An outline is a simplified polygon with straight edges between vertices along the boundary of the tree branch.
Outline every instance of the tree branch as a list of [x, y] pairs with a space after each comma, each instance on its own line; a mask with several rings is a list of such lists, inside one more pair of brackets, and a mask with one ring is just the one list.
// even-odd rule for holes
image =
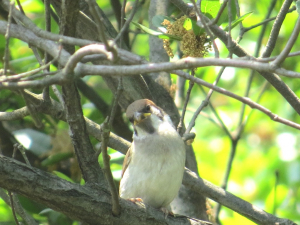
[[24, 164], [4, 156], [0, 155], [0, 187], [15, 192], [63, 213], [73, 219], [92, 225], [98, 225], [100, 220], [102, 224], [114, 224], [135, 225], [143, 224], [156, 225], [160, 224], [185, 225], [191, 224], [206, 225], [211, 224], [207, 222], [183, 217], [178, 217], [168, 216], [166, 219], [164, 213], [149, 206], [142, 205], [136, 205], [131, 202], [121, 199], [121, 204], [122, 212], [119, 217], [113, 216], [111, 212], [111, 198], [109, 192], [102, 188], [94, 189], [89, 186], [82, 186], [78, 184], [71, 183], [58, 177], [35, 168], [32, 168]]
[[281, 225], [296, 225], [295, 223], [287, 219], [281, 219], [274, 216], [237, 197], [221, 188], [216, 186], [205, 180], [204, 180], [191, 171], [185, 168], [184, 178], [183, 179], [183, 184], [189, 187], [193, 190], [198, 192], [219, 203], [235, 211], [256, 223], [262, 225], [267, 225], [279, 223]]
[[[300, 116], [300, 101], [296, 94], [278, 77], [272, 73], [280, 74], [280, 71], [262, 71], [258, 69], [255, 69], [285, 98]], [[245, 50], [232, 39], [227, 37], [230, 36], [217, 25], [213, 25], [209, 27], [214, 34], [214, 35], [220, 39], [226, 46], [230, 46], [230, 48], [234, 54], [240, 57], [246, 56], [251, 57]], [[278, 19], [279, 25], [283, 20], [284, 19], [289, 7], [292, 0], [286, 0], [279, 15], [278, 14]], [[186, 10], [187, 5], [181, 0], [171, 0], [182, 12], [189, 16]], [[281, 25], [276, 26], [276, 30], [280, 29]], [[207, 17], [203, 17], [209, 22], [210, 21]], [[263, 55], [267, 57], [270, 55]], [[274, 36], [275, 36], [275, 31]]]
[[272, 28], [271, 33], [267, 42], [266, 47], [262, 55], [263, 58], [268, 57], [269, 57], [274, 49], [279, 33], [280, 30], [287, 13], [288, 13], [289, 8], [293, 1], [294, 0], [285, 0], [277, 16]]

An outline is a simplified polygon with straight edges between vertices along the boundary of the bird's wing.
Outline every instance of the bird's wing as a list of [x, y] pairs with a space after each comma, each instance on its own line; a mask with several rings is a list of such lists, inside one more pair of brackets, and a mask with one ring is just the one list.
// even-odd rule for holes
[[131, 147], [130, 146], [126, 154], [123, 162], [122, 173], [122, 178], [131, 160], [132, 148], [132, 144]]

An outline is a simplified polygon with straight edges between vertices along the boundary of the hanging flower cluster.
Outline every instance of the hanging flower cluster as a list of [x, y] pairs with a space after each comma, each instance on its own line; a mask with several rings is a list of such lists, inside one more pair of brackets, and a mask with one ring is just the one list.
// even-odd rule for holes
[[[169, 20], [165, 19], [162, 23], [162, 25], [166, 27], [167, 31], [166, 33], [172, 35], [182, 38], [180, 42], [180, 49], [183, 53], [183, 58], [186, 57], [204, 57], [208, 52], [211, 48], [211, 44], [205, 45], [206, 41], [207, 43], [206, 37], [206, 33], [204, 33], [200, 35], [195, 35], [195, 33], [193, 29], [187, 30], [184, 26], [184, 24], [187, 18], [186, 16], [182, 16], [182, 17], [176, 20], [175, 22], [171, 23]], [[170, 46], [170, 40], [168, 39], [163, 39], [163, 46], [165, 50], [170, 57], [174, 57], [174, 54]]]

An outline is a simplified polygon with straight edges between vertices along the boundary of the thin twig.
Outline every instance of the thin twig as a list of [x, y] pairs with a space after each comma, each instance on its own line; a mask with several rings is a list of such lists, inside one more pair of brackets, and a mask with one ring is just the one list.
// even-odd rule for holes
[[300, 18], [298, 17], [296, 24], [292, 33], [285, 47], [281, 52], [279, 55], [271, 64], [276, 67], [280, 66], [286, 58], [290, 52], [293, 46], [296, 41], [299, 34], [300, 28]]
[[[192, 89], [194, 85], [194, 82], [193, 81], [189, 81], [189, 87], [187, 91], [186, 97], [183, 109], [182, 108], [182, 112], [179, 123], [177, 127], [177, 131], [182, 137], [183, 133], [183, 129], [182, 129], [183, 127], [184, 119], [187, 107], [187, 105], [189, 101]], [[191, 75], [193, 76], [195, 75], [195, 71], [193, 70], [191, 70]]]
[[58, 58], [59, 57], [56, 57], [46, 64], [41, 66], [41, 67], [32, 70], [27, 72], [14, 75], [8, 76], [10, 77], [4, 77], [2, 80], [0, 75], [0, 82], [5, 82], [9, 81], [18, 80], [25, 77], [35, 74], [45, 69], [50, 65], [55, 62]]
[[112, 52], [112, 56], [113, 61], [117, 60], [117, 53], [114, 43], [112, 42], [109, 43], [105, 35], [105, 29], [103, 24], [104, 22], [104, 20], [99, 11], [97, 6], [98, 6], [95, 0], [87, 0], [88, 6], [89, 4], [89, 9], [94, 18], [97, 28], [100, 38], [100, 39], [104, 44], [106, 48], [106, 50]]
[[120, 46], [122, 42], [123, 32], [125, 31], [125, 29], [122, 33], [122, 34], [120, 34], [122, 30], [121, 29], [123, 29], [125, 18], [126, 14], [125, 10], [127, 2], [127, 0], [123, 0], [122, 6], [121, 9], [121, 16], [120, 20], [121, 18], [120, 24], [120, 31], [118, 35], [115, 39], [114, 41], [116, 44], [116, 40], [119, 35], [120, 35]]
[[[15, 210], [21, 218], [25, 221], [27, 225], [38, 225], [38, 224], [30, 214], [25, 211], [25, 210], [20, 203], [17, 197], [16, 196], [12, 196], [15, 198], [13, 198], [14, 206]], [[0, 188], [0, 198], [4, 200], [5, 203], [11, 207], [11, 203], [10, 196], [7, 195], [4, 190]]]
[[[219, 125], [221, 128], [230, 139], [232, 139], [232, 135], [225, 124], [221, 117], [211, 102], [209, 101], [208, 103], [211, 111], [212, 111], [214, 115], [218, 121], [218, 124], [215, 120], [215, 124]], [[201, 85], [200, 87], [201, 91], [205, 94], [206, 94], [204, 89]]]
[[[243, 31], [244, 29], [243, 22], [242, 20], [239, 24], [240, 28], [239, 36], [238, 37], [236, 41], [238, 42], [236, 43], [240, 43], [241, 39], [242, 40], [244, 32]], [[239, 1], [237, 0], [235, 0], [235, 5], [237, 13], [237, 17], [239, 18], [241, 17], [240, 10]]]
[[118, 104], [119, 99], [124, 89], [123, 88], [123, 81], [122, 77], [120, 77], [118, 87], [114, 99], [111, 112], [109, 117], [104, 122], [102, 126], [103, 133], [102, 134], [101, 150], [103, 159], [104, 169], [106, 178], [110, 187], [110, 190], [112, 198], [112, 211], [113, 215], [117, 216], [120, 214], [120, 210], [119, 197], [112, 174], [110, 166], [110, 157], [107, 152], [107, 146], [109, 138], [110, 132], [115, 115]]
[[23, 15], [25, 15], [25, 13], [19, 0], [17, 0], [17, 5], [18, 3], [19, 8]]
[[[46, 27], [45, 25], [46, 31], [51, 32], [51, 23], [50, 6], [50, 0], [44, 0], [45, 14], [45, 21]], [[44, 100], [50, 102], [50, 93], [49, 86], [48, 86], [43, 89], [43, 96]], [[50, 60], [50, 56], [45, 50], [44, 55], [44, 60], [43, 64], [48, 64]], [[50, 70], [50, 65], [45, 68], [44, 71], [45, 72], [49, 72]]]
[[230, 44], [232, 44], [231, 29], [232, 16], [231, 7], [231, 1], [233, 0], [229, 0], [227, 3], [228, 15], [228, 30], [227, 43], [226, 45], [229, 52], [229, 58], [232, 58], [233, 53], [232, 50], [233, 46]]
[[[197, 109], [194, 114], [185, 132], [185, 134], [191, 133], [190, 132], [193, 127], [194, 127], [195, 123], [196, 120], [198, 116], [203, 109], [204, 108], [208, 105], [210, 98], [211, 97], [213, 93], [213, 89], [210, 89], [205, 99], [206, 100], [203, 100], [201, 104]], [[223, 74], [225, 67], [222, 67], [218, 74], [217, 78], [216, 79], [213, 84], [213, 85], [217, 85], [217, 84], [220, 79], [222, 74]]]
[[118, 216], [120, 213], [120, 209], [119, 198], [116, 186], [115, 185], [110, 167], [110, 157], [107, 152], [107, 147], [110, 133], [109, 120], [107, 117], [106, 119], [102, 125], [101, 129], [102, 131], [101, 140], [102, 138], [101, 145], [101, 149], [103, 161], [103, 165], [104, 173], [109, 185], [111, 194], [112, 202], [112, 212], [114, 216]]
[[121, 76], [119, 79], [119, 83], [117, 89], [114, 99], [112, 107], [110, 117], [109, 115], [108, 125], [109, 123], [109, 128], [113, 127], [112, 126], [113, 121], [115, 117], [118, 104], [118, 102], [123, 91], [124, 91], [123, 83], [123, 79]]
[[[237, 145], [243, 131], [246, 123], [243, 123], [243, 120], [246, 106], [247, 105], [243, 104], [241, 110], [239, 122], [239, 125], [235, 136], [230, 135], [231, 144], [231, 148], [229, 156], [225, 174], [223, 180], [222, 187], [225, 191], [226, 190], [228, 181], [229, 181], [229, 177], [232, 167], [232, 165], [236, 151]], [[257, 57], [259, 53], [259, 51], [261, 47], [262, 39], [265, 33], [267, 24], [265, 23], [263, 26], [258, 39], [256, 48], [255, 53], [255, 57]], [[249, 95], [250, 90], [255, 71], [251, 69], [251, 73], [247, 83], [247, 89], [246, 87], [245, 97], [248, 97]], [[219, 221], [219, 214], [221, 210], [222, 205], [221, 204], [217, 204], [215, 208], [215, 212], [214, 216], [217, 222]], [[268, 12], [266, 18], [267, 20], [270, 16], [272, 11], [275, 6], [276, 0], [273, 0], [269, 7]], [[249, 118], [251, 112], [248, 117]]]
[[[261, 22], [256, 24], [249, 27], [245, 27], [244, 29], [244, 32], [246, 32], [259, 26], [266, 24], [271, 21], [275, 20], [278, 17], [273, 17], [266, 19]], [[296, 10], [296, 7], [294, 6], [290, 8], [287, 13], [290, 13]], [[275, 2], [278, 0], [273, 0], [270, 6], [274, 3], [273, 2], [277, 3]]]
[[[134, 3], [132, 11], [129, 17], [126, 21], [124, 25], [123, 24], [123, 16], [121, 20], [122, 27], [119, 33], [115, 39], [114, 40], [115, 45], [120, 38], [120, 45], [122, 42], [122, 37], [125, 31], [128, 29], [129, 25], [133, 18], [138, 8], [139, 2], [139, 0], [135, 0], [135, 3]], [[123, 10], [123, 7], [122, 8]], [[123, 14], [123, 11], [122, 12]]]
[[220, 8], [216, 17], [206, 25], [210, 26], [216, 24], [217, 24], [217, 23], [221, 16], [223, 12], [227, 5], [228, 0], [227, 0], [223, 1], [223, 2]]
[[[224, 177], [223, 182], [221, 186], [226, 191], [229, 178], [231, 171], [234, 158], [236, 154], [236, 151], [238, 143], [246, 125], [249, 120], [249, 119], [254, 111], [255, 110], [251, 110], [247, 118], [243, 121], [240, 121], [240, 124], [235, 135], [230, 138], [231, 142], [231, 148], [227, 164], [226, 171]], [[261, 91], [256, 101], [257, 103], [259, 102], [269, 83], [265, 82]], [[217, 204], [217, 205], [215, 208], [215, 216], [217, 222], [218, 220], [220, 211], [222, 206], [221, 204]], [[241, 118], [241, 120], [244, 118], [241, 116], [240, 120]]]
[[[257, 56], [258, 58], [261, 47], [263, 38], [265, 34], [267, 26], [267, 24], [264, 24], [261, 30], [260, 34], [258, 38], [256, 47], [254, 55], [256, 58]], [[242, 126], [243, 122], [244, 115], [246, 106], [247, 105], [243, 104], [241, 110], [239, 122], [240, 129], [239, 127], [238, 132], [236, 136], [240, 137], [243, 130]], [[247, 85], [246, 91], [244, 96], [247, 97], [249, 96], [250, 90], [254, 76], [255, 71], [251, 69], [251, 73], [248, 80]], [[277, 0], [272, 0], [272, 1], [268, 9], [267, 16], [266, 14], [266, 18], [267, 20], [270, 16], [276, 4]]]
[[31, 165], [28, 159], [25, 151], [26, 151], [24, 147], [23, 146], [18, 144], [17, 149], [18, 147], [18, 149], [21, 153], [25, 161], [28, 166], [32, 166]]
[[[274, 57], [264, 58], [257, 58], [256, 61], [263, 62], [269, 62], [274, 60], [279, 56], [272, 56]], [[296, 52], [289, 53], [286, 58], [291, 57], [298, 56], [300, 55], [300, 51], [296, 51]]]
[[[51, 23], [50, 6], [50, 0], [44, 0], [45, 9], [45, 13], [46, 31], [51, 32]], [[47, 64], [50, 60], [50, 56], [45, 50], [44, 57], [44, 63]], [[47, 68], [45, 68], [49, 71], [50, 70], [50, 66]]]
[[227, 91], [224, 92], [224, 89], [208, 83], [198, 78], [190, 76], [189, 74], [182, 71], [172, 71], [172, 73], [174, 73], [187, 79], [193, 80], [196, 83], [200, 85], [203, 85], [209, 88], [211, 88], [218, 92], [234, 98], [248, 105], [252, 108], [254, 109], [255, 108], [269, 116], [272, 120], [277, 121], [278, 121], [278, 119], [283, 123], [285, 124], [293, 127], [300, 130], [300, 124], [295, 123], [279, 117], [271, 112], [271, 111], [267, 109], [253, 101], [252, 101], [248, 98], [242, 97], [235, 94], [231, 92]]
[[[8, 191], [9, 199], [10, 199], [10, 203], [14, 219], [17, 225], [20, 225], [19, 221], [18, 221], [15, 209], [14, 202], [13, 193], [10, 191]], [[15, 158], [18, 147], [19, 144], [14, 144], [13, 148], [14, 146], [13, 151], [12, 158]]]
[[284, 20], [291, 4], [292, 4], [293, 0], [285, 0], [277, 16], [272, 28], [271, 33], [267, 42], [265, 50], [262, 55], [262, 58], [269, 57], [274, 49], [276, 42], [278, 39], [279, 32], [282, 26]]
[[8, 17], [8, 24], [7, 22], [5, 37], [6, 41], [5, 45], [4, 60], [4, 73], [3, 73], [5, 76], [9, 67], [9, 61], [10, 57], [9, 50], [10, 32], [10, 28], [12, 20], [12, 10], [14, 6], [15, 2], [16, 1], [12, 0], [10, 3]]
[[14, 201], [13, 194], [10, 190], [8, 193], [9, 195], [11, 207], [14, 219], [17, 225], [20, 225], [19, 220], [18, 222], [17, 216], [15, 210]]

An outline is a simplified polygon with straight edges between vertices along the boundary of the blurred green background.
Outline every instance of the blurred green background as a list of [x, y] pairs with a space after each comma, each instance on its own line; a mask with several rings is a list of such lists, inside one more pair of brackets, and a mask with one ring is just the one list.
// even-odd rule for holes
[[[260, 208], [279, 217], [286, 218], [300, 224], [300, 134], [298, 130], [273, 121], [264, 114], [247, 106], [245, 110], [244, 120], [248, 119], [237, 146], [228, 185], [228, 191]], [[36, 129], [31, 117], [26, 117], [22, 120], [5, 122], [14, 129], [13, 134], [22, 144], [40, 159], [41, 167], [56, 174], [61, 177], [77, 182], [82, 182], [72, 151], [72, 147], [67, 132], [67, 123], [56, 121], [45, 115], [41, 115], [45, 125], [43, 129]], [[207, 106], [197, 120], [193, 130], [196, 134], [193, 146], [198, 164], [199, 174], [205, 179], [219, 186], [222, 184], [232, 143], [211, 109]], [[249, 97], [255, 101], [261, 96], [259, 103], [281, 117], [300, 123], [299, 116], [279, 93], [268, 84], [264, 89], [265, 81], [258, 73], [254, 73], [253, 81], [251, 87]], [[238, 101], [217, 93], [213, 93], [211, 103], [230, 133], [234, 135], [238, 130], [242, 104]], [[27, 44], [19, 40], [12, 38], [10, 42], [10, 52], [11, 56], [10, 69], [17, 73], [25, 72], [40, 67]], [[20, 197], [21, 202], [26, 210], [31, 214], [42, 224], [79, 224], [60, 214], [35, 203], [25, 198]], [[218, 85], [239, 95], [243, 96], [246, 90], [251, 71], [244, 69], [226, 68]], [[264, 20], [271, 0], [251, 1], [240, 0], [241, 15], [252, 12], [251, 16], [243, 21], [244, 27], [249, 27]], [[22, 0], [21, 3], [26, 14], [38, 27], [45, 29], [43, 2], [39, 0]], [[278, 55], [284, 47], [293, 29], [298, 13], [294, 11], [287, 15], [279, 35], [273, 55]], [[25, 103], [21, 97], [10, 91], [2, 89], [0, 93], [0, 111], [10, 111], [23, 107]], [[110, 90], [99, 76], [91, 76], [83, 78], [102, 98], [109, 106], [112, 101], [112, 94]], [[136, 36], [131, 32], [130, 38], [135, 40], [132, 46], [132, 52], [149, 59], [148, 34], [140, 34]], [[195, 86], [192, 91], [185, 119], [185, 124], [189, 123], [195, 111], [205, 97], [200, 87]], [[245, 33], [239, 44], [253, 56], [261, 29], [260, 26]], [[246, 225], [254, 223], [229, 209], [222, 207], [220, 218], [222, 224], [241, 224]], [[84, 115], [99, 124], [104, 121], [104, 116], [82, 94], [82, 100]], [[123, 155], [110, 148], [111, 166], [116, 181], [120, 179]], [[212, 83], [216, 79], [220, 67], [197, 68], [196, 76]], [[0, 224], [14, 224], [13, 216], [10, 208], [0, 197]], [[147, 8], [149, 4], [147, 0], [138, 11], [133, 21], [142, 21], [143, 25], [148, 26]], [[116, 27], [116, 22], [109, 0], [96, 1]], [[300, 56], [286, 59], [282, 67], [295, 71], [300, 71]], [[299, 80], [282, 77], [283, 81], [300, 97]], [[264, 48], [269, 36], [273, 24], [272, 20], [266, 27], [266, 32], [263, 38], [261, 52]], [[3, 56], [5, 44], [5, 37], [0, 35], [0, 67], [3, 67]], [[228, 53], [225, 47], [220, 41], [216, 40], [221, 57], [227, 57]], [[270, 17], [277, 16], [283, 1], [278, 1]], [[237, 39], [241, 28], [237, 25], [231, 32], [233, 38]], [[52, 32], [58, 33], [58, 26], [52, 19]], [[299, 50], [300, 42], [299, 37], [292, 50]], [[171, 75], [173, 84], [177, 84], [177, 75]], [[99, 143], [92, 137], [92, 142], [97, 150]], [[135, 26], [131, 25], [131, 31], [137, 30]], [[213, 51], [206, 57], [214, 57]], [[31, 90], [39, 94], [41, 90]], [[176, 49], [175, 41], [171, 46]], [[188, 89], [188, 81], [184, 86]], [[38, 146], [33, 145], [39, 140]], [[178, 106], [181, 112], [182, 104]], [[54, 65], [51, 70], [56, 71]], [[207, 94], [208, 89], [204, 88]]]

